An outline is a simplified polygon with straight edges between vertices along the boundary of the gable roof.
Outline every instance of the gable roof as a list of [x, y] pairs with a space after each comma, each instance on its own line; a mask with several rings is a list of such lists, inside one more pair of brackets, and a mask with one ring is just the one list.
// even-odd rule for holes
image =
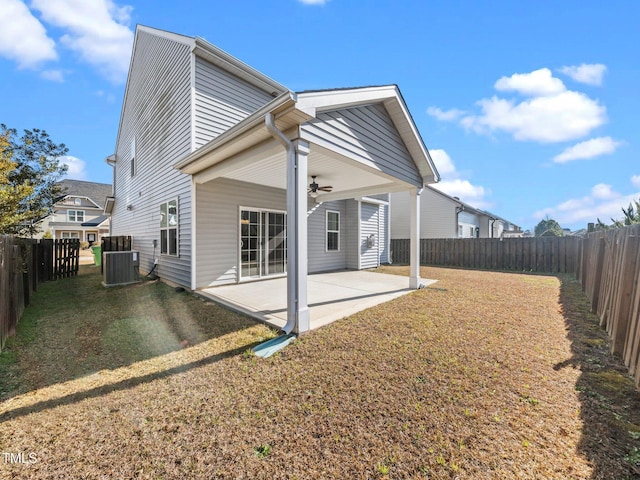
[[453, 197], [441, 191], [434, 187], [428, 186], [427, 187], [429, 190], [438, 194], [442, 196], [459, 205], [465, 211], [488, 217], [491, 220], [497, 220], [514, 226], [520, 229], [520, 227], [514, 223], [503, 218], [488, 211], [477, 208], [463, 201], [456, 197]]
[[82, 223], [81, 222], [81, 226], [90, 227], [96, 227], [100, 225], [110, 218], [109, 217], [108, 215], [102, 215]]
[[426, 188], [435, 193], [439, 195], [456, 204], [465, 211], [473, 213], [485, 215], [485, 212], [461, 200], [457, 197], [454, 197], [447, 194], [436, 188], [437, 187], [426, 186]]
[[[297, 93], [287, 91], [217, 137], [177, 162], [175, 166], [184, 173], [195, 174], [223, 159], [248, 147], [247, 142], [237, 142], [241, 137], [255, 144], [272, 137], [264, 125], [266, 114], [272, 111], [281, 131], [314, 118], [318, 113], [364, 105], [381, 104], [385, 107], [392, 121], [416, 164], [425, 184], [438, 182], [440, 178], [434, 163], [396, 85], [308, 91]], [[206, 156], [214, 152], [218, 152], [213, 155]]]
[[[193, 54], [202, 58], [218, 66], [249, 83], [269, 93], [275, 97], [289, 90], [284, 86], [250, 66], [242, 62], [231, 55], [200, 37], [192, 37], [138, 24], [136, 28], [131, 54], [130, 63], [123, 98], [116, 142], [116, 150], [118, 144], [127, 101], [131, 75], [135, 57], [139, 34], [142, 33], [170, 40], [188, 46]], [[111, 155], [104, 160], [108, 163], [112, 163], [117, 159]]]
[[399, 88], [396, 84], [375, 86], [305, 91], [297, 93], [297, 108], [314, 117], [321, 112], [377, 103], [382, 103], [416, 164], [425, 184], [439, 182], [440, 176], [402, 95]]
[[106, 197], [112, 195], [112, 185], [108, 184], [68, 179], [66, 179], [56, 183], [61, 188], [60, 195], [56, 200], [56, 202], [68, 196], [86, 197], [92, 201], [100, 208], [104, 208]]

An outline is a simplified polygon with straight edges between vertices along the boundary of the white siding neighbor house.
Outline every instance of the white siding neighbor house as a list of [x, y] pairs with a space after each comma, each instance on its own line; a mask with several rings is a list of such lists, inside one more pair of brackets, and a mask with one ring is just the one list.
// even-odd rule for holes
[[[426, 186], [420, 196], [421, 201], [420, 238], [428, 239], [443, 238], [501, 238], [505, 236], [522, 236], [521, 227], [491, 213], [477, 208], [454, 197], [448, 195], [431, 186]], [[410, 220], [408, 208], [409, 204], [409, 197], [408, 192], [397, 192], [390, 195], [390, 209], [391, 213], [390, 226], [392, 239], [406, 239]]]
[[[307, 331], [309, 327], [306, 274], [334, 270], [372, 268], [389, 259], [389, 192], [405, 191], [410, 199], [408, 209], [413, 213], [404, 237], [419, 238], [419, 195], [425, 184], [438, 182], [439, 176], [396, 85], [332, 90], [294, 92], [200, 38], [180, 35], [138, 25], [136, 33], [115, 151], [106, 161], [114, 168], [111, 235], [132, 235], [134, 250], [139, 250], [141, 271], [153, 269], [166, 281], [196, 290], [214, 286], [287, 276], [287, 333]], [[414, 253], [410, 287], [419, 287], [419, 244]]]
[[61, 195], [54, 203], [51, 215], [42, 220], [40, 224], [40, 233], [36, 236], [40, 238], [46, 234], [50, 235], [54, 239], [75, 238], [90, 244], [100, 243], [102, 235], [109, 235], [109, 216], [103, 213], [106, 198], [112, 194], [112, 185], [76, 180], [62, 180], [58, 184], [61, 189]]

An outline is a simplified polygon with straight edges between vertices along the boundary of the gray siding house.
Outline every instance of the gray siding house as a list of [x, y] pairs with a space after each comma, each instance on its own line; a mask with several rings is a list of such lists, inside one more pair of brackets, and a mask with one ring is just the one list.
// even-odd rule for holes
[[[408, 191], [413, 219], [404, 236], [417, 235], [419, 194], [425, 184], [438, 181], [438, 175], [396, 85], [335, 90], [294, 92], [200, 38], [189, 37], [142, 26], [137, 27], [115, 150], [106, 160], [114, 168], [114, 193], [108, 209], [112, 212], [111, 235], [132, 235], [133, 248], [140, 251], [141, 271], [155, 269], [162, 279], [195, 290], [220, 285], [286, 276], [288, 287], [288, 321], [285, 332], [308, 330], [308, 307], [306, 303], [306, 274], [334, 270], [371, 268], [389, 260], [389, 192]], [[409, 282], [414, 289], [420, 284], [417, 259]]]
[[64, 179], [57, 184], [60, 188], [60, 196], [55, 201], [50, 215], [44, 218], [39, 225], [40, 232], [35, 237], [40, 238], [47, 234], [54, 239], [69, 239], [74, 238], [90, 244], [99, 243], [103, 235], [109, 235], [109, 216], [103, 213], [106, 200], [112, 194], [112, 186], [108, 184], [68, 179]]
[[[420, 196], [421, 207], [420, 238], [428, 239], [443, 238], [500, 238], [504, 236], [523, 236], [520, 227], [489, 212], [474, 207], [456, 197], [450, 196], [430, 186], [426, 186]], [[390, 225], [392, 239], [406, 239], [410, 221], [409, 207], [410, 197], [409, 192], [397, 192], [390, 195], [391, 214]]]

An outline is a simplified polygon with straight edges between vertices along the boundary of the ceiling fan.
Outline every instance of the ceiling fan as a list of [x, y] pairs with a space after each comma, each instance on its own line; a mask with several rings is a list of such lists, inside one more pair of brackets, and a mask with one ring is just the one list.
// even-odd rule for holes
[[316, 176], [312, 174], [311, 179], [312, 177], [312, 182], [309, 186], [309, 195], [314, 198], [317, 197], [320, 192], [331, 192], [333, 188], [332, 186], [319, 186], [319, 185], [316, 181]]

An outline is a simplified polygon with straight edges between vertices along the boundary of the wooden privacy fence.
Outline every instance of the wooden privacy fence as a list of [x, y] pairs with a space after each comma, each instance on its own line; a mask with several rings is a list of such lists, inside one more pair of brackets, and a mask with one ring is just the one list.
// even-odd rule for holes
[[54, 256], [55, 262], [54, 274], [56, 279], [69, 277], [77, 275], [79, 268], [79, 259], [80, 243], [78, 239], [63, 239], [59, 240], [55, 240], [53, 245], [55, 252]]
[[0, 352], [3, 348], [7, 338], [15, 334], [15, 328], [25, 308], [29, 305], [31, 296], [37, 289], [40, 283], [77, 274], [79, 262], [79, 239], [46, 240], [22, 239], [7, 235], [0, 235]]
[[109, 236], [107, 237], [102, 237], [102, 252], [109, 251], [131, 251], [132, 240], [132, 236]]
[[[556, 273], [575, 273], [578, 264], [581, 238], [576, 237], [534, 237], [530, 238], [506, 238], [502, 239], [480, 238], [458, 239], [421, 239], [420, 244], [420, 263], [424, 265], [445, 266], [468, 268]], [[410, 263], [410, 241], [406, 239], [391, 239], [391, 254], [393, 263]]]
[[591, 303], [593, 312], [597, 314], [601, 325], [610, 334], [612, 352], [621, 356], [631, 375], [635, 375], [636, 388], [640, 385], [640, 224], [620, 229], [595, 232], [589, 234], [583, 243], [582, 261], [577, 273], [583, 288]]
[[[132, 245], [132, 236], [106, 236], [102, 237], [101, 248], [101, 252], [120, 251], [131, 251]], [[104, 265], [101, 261], [101, 273], [104, 273]]]

